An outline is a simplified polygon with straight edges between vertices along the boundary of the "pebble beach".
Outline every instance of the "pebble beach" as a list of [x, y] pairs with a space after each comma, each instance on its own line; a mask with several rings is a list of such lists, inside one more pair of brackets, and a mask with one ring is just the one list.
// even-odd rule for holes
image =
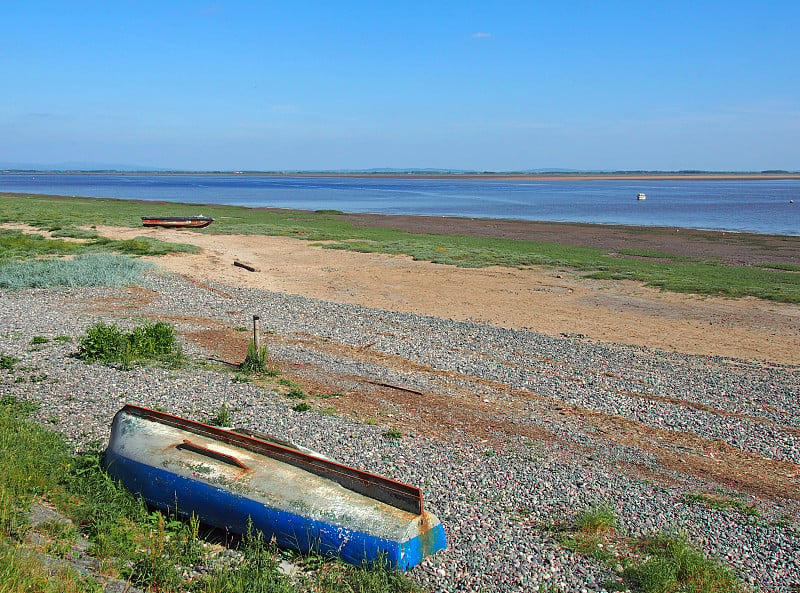
[[[0, 294], [0, 353], [20, 359], [13, 369], [0, 372], [0, 395], [38, 402], [37, 421], [64, 434], [76, 450], [107, 441], [112, 417], [126, 403], [162, 409], [173, 414], [207, 422], [225, 403], [234, 426], [264, 432], [316, 450], [343, 463], [422, 487], [427, 507], [445, 526], [449, 547], [412, 570], [409, 577], [434, 592], [604, 591], [603, 583], [620, 580], [614, 565], [571, 552], [559, 540], [582, 510], [603, 504], [615, 510], [619, 531], [632, 538], [662, 533], [683, 534], [709, 555], [719, 558], [756, 590], [792, 592], [800, 588], [800, 366], [684, 353], [589, 340], [580, 334], [553, 336], [479, 323], [382, 310], [153, 272], [144, 275], [140, 288], [34, 289]], [[102, 321], [130, 328], [145, 320], [164, 320], [176, 326], [190, 364], [178, 370], [143, 365], [130, 370], [85, 363], [74, 356], [87, 327]], [[241, 335], [257, 314], [272, 355], [303, 386], [324, 383], [342, 396], [317, 400], [309, 386], [311, 411], [293, 411], [297, 402], [265, 387], [241, 380], [219, 363], [245, 352], [221, 354], [206, 338], [210, 335]], [[697, 494], [741, 503], [718, 509], [696, 501]], [[378, 397], [367, 399], [365, 385], [384, 385]], [[385, 438], [388, 428], [398, 427], [403, 438]]]

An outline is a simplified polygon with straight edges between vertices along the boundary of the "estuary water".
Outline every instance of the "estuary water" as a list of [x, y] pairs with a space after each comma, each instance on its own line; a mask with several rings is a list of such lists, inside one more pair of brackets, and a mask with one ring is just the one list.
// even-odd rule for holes
[[[492, 218], [691, 228], [789, 235], [800, 235], [800, 179], [712, 180], [523, 179], [503, 180], [498, 179], [393, 177], [283, 176], [220, 174], [166, 174], [0, 173], [0, 192], [13, 192], [178, 202], [312, 210], [330, 209], [350, 212]], [[186, 214], [198, 214], [202, 209], [191, 207]], [[646, 194], [646, 200], [640, 201], [635, 198], [639, 192]]]

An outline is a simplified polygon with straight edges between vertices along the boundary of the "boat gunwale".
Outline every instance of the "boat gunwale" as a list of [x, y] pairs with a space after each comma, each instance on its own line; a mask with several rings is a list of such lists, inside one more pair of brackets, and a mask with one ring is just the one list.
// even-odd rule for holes
[[148, 227], [163, 226], [161, 227], [177, 228], [181, 227], [192, 228], [205, 228], [215, 221], [212, 217], [202, 216], [186, 216], [182, 217], [166, 216], [157, 216], [141, 217], [143, 226]]
[[320, 457], [251, 436], [190, 420], [159, 411], [127, 403], [117, 414], [126, 413], [245, 449], [294, 466], [324, 478], [329, 479], [352, 491], [375, 499], [401, 510], [423, 516], [424, 508], [421, 489], [413, 486], [348, 466]]

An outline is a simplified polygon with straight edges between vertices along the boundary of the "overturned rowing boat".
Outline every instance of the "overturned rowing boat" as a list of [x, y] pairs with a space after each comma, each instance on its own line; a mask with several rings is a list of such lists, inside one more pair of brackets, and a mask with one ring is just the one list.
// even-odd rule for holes
[[326, 555], [336, 555], [353, 564], [382, 560], [401, 571], [413, 567], [424, 557], [446, 547], [443, 527], [437, 518], [424, 510], [421, 489], [337, 463], [315, 454], [252, 436], [222, 429], [141, 407], [127, 405], [114, 416], [109, 446], [103, 460], [108, 473], [131, 491], [139, 493], [152, 506], [198, 516], [204, 523], [237, 533], [245, 533], [249, 522], [268, 539], [274, 538], [278, 546]]

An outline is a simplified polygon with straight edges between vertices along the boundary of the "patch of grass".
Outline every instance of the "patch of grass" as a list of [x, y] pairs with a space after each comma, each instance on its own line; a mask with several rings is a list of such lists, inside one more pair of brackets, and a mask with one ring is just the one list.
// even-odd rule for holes
[[98, 239], [99, 235], [95, 230], [88, 230], [72, 227], [68, 228], [55, 230], [49, 235], [53, 238], [68, 238], [86, 240]]
[[379, 563], [357, 567], [338, 562], [332, 564], [329, 562], [324, 565], [324, 570], [316, 570], [317, 588], [312, 590], [327, 593], [349, 593], [353, 592], [376, 593], [380, 592], [409, 593], [423, 593], [423, 589], [408, 579], [402, 574]]
[[573, 532], [561, 537], [560, 543], [577, 553], [597, 559], [610, 567], [621, 566], [622, 580], [604, 583], [604, 589], [621, 591], [629, 589], [639, 593], [668, 593], [682, 591], [697, 593], [744, 593], [748, 590], [736, 577], [732, 570], [716, 560], [707, 558], [683, 537], [665, 534], [638, 539], [625, 536], [617, 531], [618, 518], [615, 511], [607, 504], [601, 504], [584, 510], [578, 514], [572, 526]]
[[215, 416], [214, 416], [209, 420], [209, 424], [216, 426], [223, 427], [228, 427], [232, 426], [232, 419], [231, 412], [225, 403], [223, 402], [220, 407]]
[[34, 257], [59, 256], [70, 256], [94, 253], [111, 253], [141, 256], [155, 256], [178, 252], [183, 253], [199, 253], [199, 247], [190, 244], [165, 242], [149, 237], [138, 237], [128, 240], [113, 240], [98, 236], [96, 232], [75, 230], [70, 232], [60, 231], [52, 236], [75, 237], [80, 234], [83, 241], [65, 241], [59, 238], [48, 238], [41, 235], [0, 229], [0, 261], [9, 259], [18, 260], [30, 259]]
[[321, 394], [316, 395], [317, 398], [322, 399], [326, 399], [343, 397], [344, 395], [343, 393], [339, 392], [331, 392], [333, 393]]
[[619, 254], [633, 257], [649, 259], [658, 259], [676, 261], [681, 262], [692, 261], [691, 258], [670, 253], [646, 249], [623, 249], [625, 248], [616, 250]]
[[383, 433], [383, 436], [388, 439], [398, 439], [404, 437], [403, 433], [394, 427], [390, 427], [387, 431]]
[[0, 289], [19, 290], [27, 288], [41, 288], [87, 286], [103, 286], [120, 287], [135, 284], [140, 281], [142, 274], [155, 266], [151, 263], [132, 259], [124, 256], [105, 254], [89, 255], [76, 256], [72, 259], [47, 259], [27, 261], [8, 261], [0, 264]]
[[134, 362], [160, 362], [176, 367], [183, 362], [182, 350], [177, 340], [177, 334], [173, 326], [164, 322], [155, 322], [134, 328], [131, 332], [125, 332], [114, 324], [108, 325], [101, 322], [87, 329], [86, 336], [80, 339], [81, 346], [78, 357], [87, 362], [120, 363], [123, 368], [131, 368]]
[[129, 255], [144, 256], [159, 256], [171, 253], [196, 253], [200, 251], [198, 247], [190, 244], [165, 242], [149, 237], [137, 237], [133, 239], [125, 240], [113, 240], [101, 237], [92, 242], [89, 246], [92, 250], [96, 250], [100, 248], [118, 253]]
[[729, 509], [733, 509], [749, 517], [761, 517], [761, 512], [757, 507], [746, 504], [740, 500], [730, 497], [716, 494], [702, 493], [694, 493], [684, 497], [685, 502], [689, 504], [701, 504], [711, 509], [724, 511]]
[[796, 265], [779, 263], [765, 263], [758, 266], [763, 268], [770, 269], [787, 271], [796, 272], [800, 272], [800, 265]]
[[307, 399], [308, 396], [301, 387], [291, 379], [286, 377], [282, 377], [276, 382], [280, 385], [287, 388], [287, 391], [283, 394], [287, 397], [293, 399], [300, 399], [302, 400]]
[[268, 349], [266, 345], [257, 348], [254, 341], [250, 340], [248, 344], [248, 348], [246, 356], [244, 360], [239, 366], [239, 371], [246, 374], [270, 374], [275, 371], [270, 363]]
[[640, 281], [647, 285], [666, 291], [737, 298], [752, 296], [772, 301], [795, 303], [800, 302], [800, 276], [791, 272], [776, 271], [744, 266], [728, 266], [712, 263], [658, 264], [630, 260], [620, 264], [603, 264], [597, 271], [589, 273], [587, 277], [599, 279], [624, 279]]
[[285, 395], [289, 398], [296, 399], [305, 399], [308, 397], [306, 393], [300, 387], [294, 386], [287, 391]]
[[588, 508], [579, 513], [575, 521], [576, 530], [586, 533], [596, 534], [606, 532], [611, 532], [617, 530], [617, 515], [613, 507], [605, 503]]
[[0, 262], [7, 260], [17, 260], [35, 257], [58, 255], [74, 255], [82, 252], [85, 248], [82, 244], [55, 239], [47, 239], [41, 235], [23, 233], [19, 231], [9, 231], [0, 229]]
[[242, 548], [243, 556], [241, 562], [217, 569], [206, 578], [201, 591], [205, 593], [262, 593], [293, 593], [297, 590], [288, 578], [278, 571], [279, 562], [276, 548], [264, 540], [263, 536], [259, 533], [254, 534], [251, 528], [244, 538]]
[[577, 516], [573, 524], [574, 532], [563, 536], [560, 540], [561, 544], [577, 553], [595, 558], [603, 562], [610, 563], [615, 559], [613, 541], [616, 537], [617, 525], [617, 513], [608, 503], [602, 503], [582, 510]]
[[689, 591], [701, 593], [744, 593], [748, 590], [735, 576], [732, 570], [716, 561], [708, 559], [683, 538], [662, 535], [643, 541], [641, 549], [647, 555], [645, 560], [639, 564], [627, 567], [623, 574], [625, 582], [640, 591], [656, 593], [675, 591]]
[[7, 542], [0, 540], [0, 577], [2, 577], [2, 592], [7, 593], [25, 593], [34, 591], [38, 593], [99, 593], [103, 592], [103, 586], [91, 577], [83, 576], [74, 568], [67, 566], [46, 566], [39, 554]]
[[305, 402], [300, 402], [292, 408], [294, 411], [299, 412], [303, 412], [311, 410], [311, 406], [307, 403]]
[[13, 369], [15, 364], [20, 361], [19, 359], [2, 353], [0, 353], [0, 370], [9, 370]]

